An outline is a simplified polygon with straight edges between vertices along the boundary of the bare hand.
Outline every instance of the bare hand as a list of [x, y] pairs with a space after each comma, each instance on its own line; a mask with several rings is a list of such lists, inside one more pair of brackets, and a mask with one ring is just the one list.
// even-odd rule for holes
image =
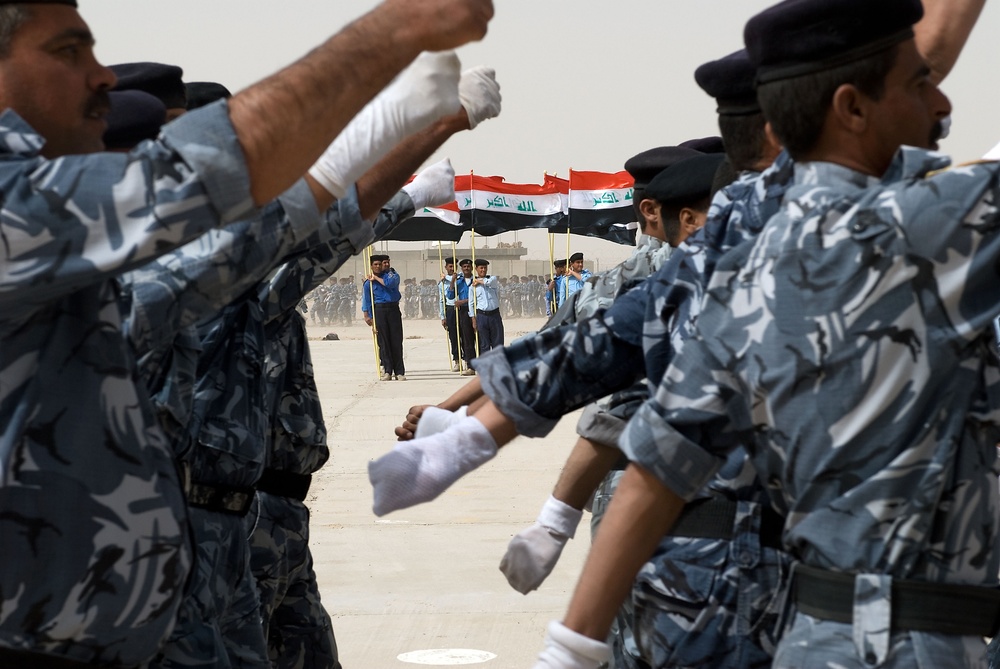
[[397, 20], [404, 21], [399, 25], [408, 25], [420, 33], [420, 43], [425, 50], [432, 51], [450, 50], [470, 42], [481, 40], [487, 32], [487, 26], [495, 11], [491, 0], [386, 0], [385, 5], [392, 8]]
[[477, 325], [477, 320], [474, 316], [471, 320], [473, 330], [476, 331], [478, 330]]
[[433, 405], [419, 405], [410, 408], [406, 417], [402, 425], [393, 430], [399, 441], [405, 441], [412, 440], [418, 423], [423, 412], [427, 407]]
[[373, 325], [373, 320], [369, 317], [364, 317], [364, 320], [366, 324], [370, 327], [374, 326]]

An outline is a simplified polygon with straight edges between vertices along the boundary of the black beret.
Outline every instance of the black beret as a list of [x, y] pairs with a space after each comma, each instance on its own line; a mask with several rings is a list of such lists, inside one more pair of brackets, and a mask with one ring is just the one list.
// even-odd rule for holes
[[626, 161], [624, 167], [635, 180], [635, 188], [643, 188], [660, 172], [676, 162], [699, 154], [698, 150], [689, 148], [671, 146], [669, 147], [660, 147], [641, 152]]
[[757, 71], [757, 81], [761, 84], [810, 74], [830, 69], [865, 58], [913, 37], [912, 26], [923, 17], [923, 8], [920, 0], [786, 0], [754, 16], [745, 26], [744, 39], [751, 61]]
[[107, 129], [104, 135], [105, 146], [109, 149], [131, 149], [144, 140], [156, 138], [166, 119], [166, 107], [158, 98], [141, 91], [130, 90], [109, 92], [110, 109], [107, 119]]
[[690, 139], [679, 144], [678, 147], [693, 149], [702, 153], [725, 153], [723, 141], [720, 136], [710, 136], [708, 137]]
[[579, 252], [572, 254], [569, 258], [569, 262], [573, 262], [580, 261], [584, 260], [584, 254]]
[[746, 48], [717, 60], [706, 63], [697, 68], [695, 72], [695, 81], [707, 94], [716, 99], [718, 105], [717, 114], [738, 116], [760, 113], [760, 108], [757, 101], [755, 82], [756, 71], [751, 63]]
[[713, 181], [716, 171], [725, 159], [724, 154], [701, 154], [676, 163], [661, 172], [647, 186], [645, 192], [646, 197], [653, 199], [662, 204], [672, 203], [677, 204], [693, 203], [710, 195]]
[[565, 267], [567, 263], [568, 262], [564, 259], [558, 259], [560, 260], [555, 260], [553, 263], [554, 267], [558, 268], [561, 267]]
[[447, 257], [443, 259], [444, 264], [454, 264], [456, 260], [452, 257]]
[[472, 263], [471, 259], [465, 258], [466, 259], [462, 259], [459, 263], [460, 267], [462, 265], [467, 265], [465, 264], [471, 265]]
[[476, 267], [483, 266], [487, 266], [490, 264], [488, 260], [481, 258], [477, 258], [474, 263]]
[[186, 109], [193, 110], [205, 106], [220, 99], [227, 99], [233, 96], [231, 93], [224, 85], [214, 82], [191, 82], [185, 84], [186, 98]]
[[114, 90], [141, 90], [159, 98], [168, 109], [177, 108], [187, 108], [186, 91], [182, 80], [183, 72], [181, 68], [176, 66], [150, 62], [136, 62], [109, 66], [118, 79]]

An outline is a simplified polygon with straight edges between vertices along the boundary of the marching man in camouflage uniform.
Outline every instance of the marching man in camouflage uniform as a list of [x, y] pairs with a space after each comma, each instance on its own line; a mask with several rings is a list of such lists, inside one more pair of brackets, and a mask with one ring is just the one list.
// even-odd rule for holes
[[[135, 666], [150, 658], [172, 627], [190, 562], [183, 491], [166, 437], [155, 422], [151, 405], [134, 381], [135, 362], [122, 334], [113, 277], [189, 241], [212, 228], [247, 216], [292, 184], [361, 107], [423, 48], [446, 48], [483, 35], [491, 10], [489, 1], [449, 0], [415, 6], [389, 1], [279, 75], [281, 84], [263, 83], [222, 104], [182, 118], [164, 130], [162, 138], [130, 154], [80, 155], [100, 150], [113, 75], [93, 58], [93, 39], [71, 0], [56, 2], [0, 3], [0, 20], [7, 38], [0, 66], [0, 144], [5, 152], [3, 254], [0, 260], [0, 291], [9, 296], [0, 328], [3, 429], [0, 451], [0, 541], [6, 557], [0, 575], [0, 663], [10, 666], [84, 665]], [[408, 26], [389, 49], [371, 46], [370, 33], [385, 34], [402, 25]], [[285, 108], [281, 121], [255, 113], [261, 106]], [[355, 80], [358, 66], [366, 75]]]

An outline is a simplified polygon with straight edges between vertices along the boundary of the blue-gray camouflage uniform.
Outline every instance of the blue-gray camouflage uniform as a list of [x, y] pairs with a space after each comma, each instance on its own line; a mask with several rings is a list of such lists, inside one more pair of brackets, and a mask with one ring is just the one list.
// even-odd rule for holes
[[5, 295], [0, 331], [0, 414], [4, 430], [0, 445], [0, 542], [4, 555], [0, 586], [0, 647], [34, 651], [105, 666], [138, 665], [154, 654], [173, 626], [191, 559], [183, 492], [168, 440], [156, 423], [146, 391], [137, 385], [134, 358], [122, 334], [117, 285], [113, 277], [186, 243], [217, 225], [249, 215], [253, 210], [246, 167], [224, 101], [170, 124], [157, 142], [147, 142], [129, 154], [69, 156], [49, 161], [38, 154], [44, 140], [11, 110], [0, 115], [0, 149], [4, 154], [0, 294]]
[[680, 496], [691, 499], [739, 444], [746, 445], [774, 503], [786, 518], [783, 542], [796, 559], [811, 568], [853, 575], [852, 624], [816, 618], [797, 611], [776, 652], [776, 667], [984, 667], [982, 638], [894, 628], [889, 619], [895, 613], [890, 595], [894, 580], [997, 586], [997, 454], [1000, 375], [986, 335], [1000, 308], [995, 267], [1000, 249], [998, 164], [968, 165], [928, 177], [948, 164], [946, 157], [904, 147], [881, 180], [829, 163], [800, 163], [782, 209], [753, 244], [741, 246], [718, 263], [693, 337], [664, 377], [656, 395], [634, 417], [620, 443], [632, 457]]
[[[301, 254], [319, 242], [358, 235], [357, 229], [368, 226], [358, 221], [351, 229], [341, 225], [339, 216], [318, 214], [310, 188], [302, 180], [253, 217], [209, 234], [120, 278], [123, 308], [128, 314], [123, 326], [139, 358], [139, 375], [150, 392], [160, 425], [169, 436], [177, 457], [187, 466], [197, 457], [191, 451], [190, 423], [193, 412], [194, 390], [202, 345], [194, 323], [216, 313], [267, 276], [278, 262]], [[197, 541], [195, 569], [179, 613], [179, 622], [153, 666], [225, 666], [228, 657], [236, 664], [245, 655], [267, 658], [259, 625], [244, 625], [241, 616], [236, 623], [226, 626], [231, 609], [255, 610], [252, 580], [240, 592], [230, 565], [238, 563], [245, 542], [231, 542], [227, 530], [236, 524], [232, 518], [199, 504], [195, 490], [189, 514]], [[194, 469], [196, 482], [205, 483], [204, 468]]]
[[[769, 503], [744, 453], [736, 453], [699, 494], [699, 499], [733, 508], [730, 539], [666, 536], [637, 578], [634, 591], [636, 640], [642, 660], [655, 667], [768, 667], [775, 644], [777, 617], [776, 604], [785, 558], [777, 549], [777, 540], [762, 546], [762, 520], [769, 516]], [[655, 387], [671, 359], [678, 354], [695, 321], [706, 281], [721, 255], [758, 233], [779, 202], [791, 175], [790, 162], [784, 153], [763, 175], [746, 173], [715, 196], [705, 228], [689, 238], [653, 277], [615, 302], [607, 312], [582, 324], [585, 333], [565, 331], [561, 351], [537, 341], [534, 353], [513, 353], [497, 368], [514, 370], [516, 392], [499, 393], [487, 374], [481, 375], [485, 390], [520, 427], [530, 431], [544, 431], [563, 403], [571, 407], [581, 399], [573, 357], [592, 350], [600, 354], [598, 368], [586, 371], [589, 376], [610, 374], [635, 356], [635, 348], [643, 347], [645, 373]], [[596, 388], [585, 389], [596, 395], [619, 389], [610, 379]], [[525, 382], [541, 383], [545, 377], [547, 395], [527, 387]], [[501, 380], [495, 386], [512, 387]]]
[[[574, 302], [574, 321], [589, 318], [599, 311], [610, 307], [616, 298], [660, 269], [673, 250], [671, 246], [652, 237], [644, 236], [642, 244], [634, 249], [630, 257], [612, 269], [594, 276], [584, 282]], [[628, 418], [648, 396], [645, 381], [637, 381], [632, 387], [615, 393], [587, 406], [577, 424], [577, 432], [581, 437], [602, 445], [615, 446]], [[609, 637], [614, 659], [614, 666], [621, 669], [644, 666], [635, 643], [632, 624], [634, 614], [631, 600], [626, 600], [616, 616]], [[622, 467], [615, 467], [601, 482], [595, 492], [592, 507], [591, 531], [594, 536], [623, 472]]]
[[261, 617], [272, 665], [282, 669], [340, 669], [332, 623], [321, 602], [309, 545], [309, 512], [303, 501], [310, 476], [330, 458], [323, 415], [315, 381], [304, 320], [295, 308], [298, 300], [333, 274], [352, 255], [393, 231], [399, 223], [413, 216], [414, 206], [407, 193], [400, 192], [383, 207], [373, 226], [367, 225], [371, 236], [358, 246], [341, 244], [317, 246], [305, 256], [284, 266], [261, 288], [260, 303], [264, 305], [266, 404], [269, 411], [267, 467], [257, 495], [258, 514], [251, 535], [251, 566], [259, 594]]

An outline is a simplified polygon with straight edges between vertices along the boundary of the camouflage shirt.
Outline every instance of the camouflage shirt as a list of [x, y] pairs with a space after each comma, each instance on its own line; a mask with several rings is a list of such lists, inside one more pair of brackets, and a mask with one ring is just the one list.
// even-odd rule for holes
[[0, 355], [0, 472], [0, 545], [4, 556], [0, 582], [0, 645], [45, 652], [96, 664], [139, 664], [152, 655], [171, 628], [191, 561], [184, 502], [169, 444], [156, 424], [146, 391], [137, 386], [133, 356], [122, 334], [116, 275], [146, 263], [221, 224], [247, 216], [253, 211], [248, 175], [223, 102], [166, 125], [159, 142], [146, 142], [129, 154], [99, 154], [46, 160], [39, 153], [43, 140], [12, 111], [0, 115], [0, 145], [3, 200], [0, 281], [2, 351]]
[[993, 163], [961, 167], [931, 176], [927, 174], [948, 164], [939, 154], [904, 147], [881, 180], [829, 163], [799, 163], [782, 209], [753, 244], [743, 245], [718, 262], [693, 338], [668, 371], [655, 397], [635, 415], [621, 442], [628, 452], [675, 492], [689, 499], [709, 480], [732, 448], [745, 443], [776, 507], [786, 516], [784, 546], [807, 564], [837, 571], [878, 573], [897, 578], [980, 584], [997, 583], [997, 413], [1000, 376], [985, 333], [1000, 309], [995, 260], [1000, 252], [998, 166]]
[[[263, 286], [260, 300], [265, 306], [265, 347], [266, 407], [271, 416], [268, 434], [268, 467], [298, 474], [311, 474], [320, 468], [329, 457], [321, 405], [315, 381], [304, 320], [294, 307], [300, 298], [321, 284], [355, 254], [372, 242], [381, 239], [394, 230], [398, 224], [412, 217], [414, 212], [412, 200], [402, 191], [382, 207], [374, 225], [366, 225], [372, 236], [360, 246], [354, 246], [358, 241], [333, 243], [316, 247], [303, 257], [284, 266]], [[355, 199], [345, 199], [341, 207], [341, 218], [360, 218]]]

